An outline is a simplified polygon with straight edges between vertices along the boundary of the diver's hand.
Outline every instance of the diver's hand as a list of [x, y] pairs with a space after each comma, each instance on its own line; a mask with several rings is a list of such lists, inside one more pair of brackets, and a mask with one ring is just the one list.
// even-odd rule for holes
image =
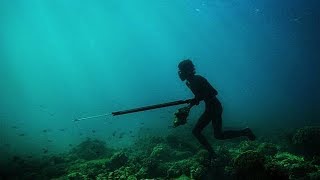
[[190, 108], [195, 105], [199, 105], [199, 101], [195, 98], [191, 100], [190, 103]]
[[191, 108], [190, 105], [185, 107], [184, 107], [179, 110], [186, 113], [189, 113]]

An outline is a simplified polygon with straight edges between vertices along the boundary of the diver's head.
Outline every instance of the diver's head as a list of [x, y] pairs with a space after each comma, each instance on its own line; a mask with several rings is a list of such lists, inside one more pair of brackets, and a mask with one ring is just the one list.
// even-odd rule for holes
[[181, 61], [178, 66], [179, 70], [178, 73], [181, 80], [183, 81], [189, 78], [190, 77], [192, 77], [195, 73], [195, 67], [191, 60], [190, 59], [186, 59], [186, 60]]

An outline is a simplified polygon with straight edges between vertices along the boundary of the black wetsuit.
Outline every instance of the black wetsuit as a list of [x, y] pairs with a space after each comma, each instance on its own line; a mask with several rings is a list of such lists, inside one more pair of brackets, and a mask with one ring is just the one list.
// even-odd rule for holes
[[193, 130], [194, 135], [199, 141], [210, 153], [214, 153], [214, 152], [211, 146], [208, 142], [206, 138], [200, 133], [211, 121], [213, 126], [214, 132], [214, 137], [217, 139], [228, 139], [238, 137], [244, 135], [241, 130], [237, 131], [222, 131], [222, 113], [223, 109], [221, 103], [216, 97], [218, 93], [205, 78], [199, 75], [195, 75], [188, 79], [186, 84], [191, 90], [195, 96], [193, 104], [198, 104], [202, 99], [205, 103], [205, 111], [198, 120]]

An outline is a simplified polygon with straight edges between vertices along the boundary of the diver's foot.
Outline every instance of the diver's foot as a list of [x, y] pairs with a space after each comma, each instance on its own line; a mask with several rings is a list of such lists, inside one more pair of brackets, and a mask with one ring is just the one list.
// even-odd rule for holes
[[243, 130], [244, 136], [248, 136], [247, 137], [250, 141], [254, 141], [256, 138], [256, 136], [255, 136], [250, 128], [246, 128]]
[[214, 152], [209, 152], [209, 154], [206, 164], [209, 164], [207, 165], [212, 166], [217, 158], [218, 158], [217, 154]]

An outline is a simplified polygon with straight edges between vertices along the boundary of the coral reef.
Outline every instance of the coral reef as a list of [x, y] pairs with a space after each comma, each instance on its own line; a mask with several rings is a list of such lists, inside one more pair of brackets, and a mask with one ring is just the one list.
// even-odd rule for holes
[[277, 154], [274, 159], [271, 160], [270, 163], [275, 164], [282, 169], [289, 175], [290, 179], [299, 178], [305, 177], [308, 173], [316, 172], [317, 170], [316, 166], [312, 165], [309, 161], [305, 161], [305, 160], [303, 157], [291, 154], [287, 152], [283, 152]]
[[97, 140], [91, 140], [89, 137], [88, 139], [84, 141], [77, 146], [72, 149], [70, 153], [78, 158], [86, 160], [91, 160], [99, 158], [106, 156], [110, 156], [112, 154], [112, 150], [107, 148], [105, 143], [103, 141]]
[[264, 142], [262, 143], [257, 147], [257, 151], [267, 156], [275, 156], [273, 155], [277, 154], [279, 148], [275, 145], [276, 144], [271, 143]]
[[[110, 149], [103, 141], [87, 139], [66, 153], [55, 155], [42, 157], [42, 159], [26, 159], [15, 155], [12, 160], [6, 167], [6, 171], [1, 173], [0, 179], [47, 179], [94, 180], [116, 179], [123, 180], [128, 179], [132, 180], [141, 179], [181, 179], [185, 180], [194, 179], [255, 179], [259, 180], [276, 179], [283, 180], [290, 179], [307, 179], [314, 180], [320, 178], [320, 156], [313, 152], [315, 147], [305, 156], [294, 151], [285, 150], [282, 145], [276, 144], [267, 139], [259, 140], [253, 142], [236, 140], [220, 142], [216, 141], [212, 142], [216, 153], [218, 157], [212, 161], [208, 161], [208, 152], [197, 145], [197, 142], [193, 139], [186, 140], [184, 134], [179, 133], [179, 135], [173, 134], [163, 137], [155, 136], [146, 136], [136, 140], [132, 147], [124, 149]], [[318, 140], [310, 137], [310, 134], [317, 136], [317, 131], [313, 128], [308, 127], [298, 130], [293, 139], [296, 145], [309, 144]], [[313, 157], [309, 157], [312, 153]]]
[[264, 168], [265, 161], [265, 157], [262, 153], [255, 151], [249, 150], [240, 154], [239, 156], [235, 158], [234, 163], [234, 170], [235, 176], [239, 178], [240, 179], [244, 179], [250, 176], [250, 179], [263, 179], [265, 175], [264, 173], [265, 169]]
[[320, 155], [320, 126], [306, 126], [308, 127], [304, 127], [297, 130], [292, 139], [292, 141], [295, 146], [300, 153], [309, 156]]

